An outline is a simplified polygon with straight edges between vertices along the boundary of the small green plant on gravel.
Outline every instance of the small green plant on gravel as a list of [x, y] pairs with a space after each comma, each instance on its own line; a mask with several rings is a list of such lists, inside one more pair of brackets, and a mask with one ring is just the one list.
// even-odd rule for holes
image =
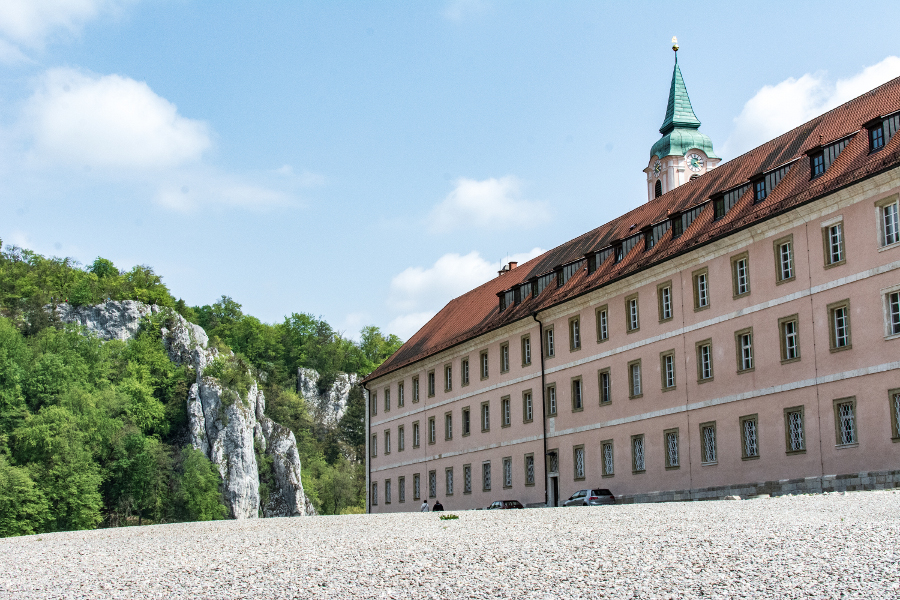
[[440, 520], [456, 520], [460, 518], [457, 515], [453, 514], [445, 514], [447, 515], [443, 515], [439, 516]]

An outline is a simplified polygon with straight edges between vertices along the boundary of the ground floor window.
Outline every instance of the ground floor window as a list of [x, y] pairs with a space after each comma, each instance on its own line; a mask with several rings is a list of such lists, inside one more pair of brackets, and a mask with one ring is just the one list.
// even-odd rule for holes
[[429, 471], [429, 498], [436, 498], [436, 471]]
[[413, 474], [413, 497], [416, 501], [421, 498], [420, 491], [420, 474]]
[[708, 422], [700, 425], [701, 453], [701, 460], [702, 464], [717, 464], [716, 432], [716, 427], [715, 422]]
[[405, 503], [406, 498], [405, 497], [405, 477], [400, 476], [402, 477], [398, 477], [398, 499], [399, 503]]

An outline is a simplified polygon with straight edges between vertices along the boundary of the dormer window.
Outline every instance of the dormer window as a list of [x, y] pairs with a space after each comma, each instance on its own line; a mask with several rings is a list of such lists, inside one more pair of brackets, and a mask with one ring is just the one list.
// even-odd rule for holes
[[671, 224], [671, 220], [667, 220], [653, 226], [647, 233], [645, 243], [645, 249], [649, 250], [654, 247], [670, 228]]
[[534, 286], [534, 296], [540, 295], [543, 290], [554, 280], [555, 276], [555, 271], [538, 277]]
[[824, 154], [821, 152], [818, 153], [811, 156], [812, 179], [814, 179], [822, 175], [826, 171], [825, 165]]
[[850, 135], [829, 144], [823, 147], [815, 149], [809, 153], [811, 164], [811, 179], [815, 179], [825, 173], [833, 162], [837, 159], [839, 155], [849, 142], [853, 135]]
[[725, 216], [725, 215], [750, 188], [750, 184], [744, 184], [744, 185], [726, 192], [721, 197], [714, 199], [714, 220], [717, 220]]
[[760, 180], [755, 183], [754, 190], [755, 198], [755, 202], [759, 202], [765, 199], [768, 194], [766, 189], [765, 180]]
[[771, 193], [782, 179], [786, 176], [792, 165], [788, 164], [764, 174], [760, 180], [754, 182], [754, 202], [761, 202]]
[[557, 287], [561, 287], [581, 268], [582, 262], [580, 259], [579, 261], [565, 265], [557, 272]]
[[870, 153], [878, 151], [890, 142], [893, 136], [900, 127], [900, 112], [892, 115], [880, 118], [867, 125], [869, 134]]

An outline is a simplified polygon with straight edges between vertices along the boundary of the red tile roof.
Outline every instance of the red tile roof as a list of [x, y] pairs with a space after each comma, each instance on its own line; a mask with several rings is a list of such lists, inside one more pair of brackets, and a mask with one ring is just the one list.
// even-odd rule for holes
[[[870, 155], [868, 137], [863, 125], [874, 119], [900, 110], [900, 78], [897, 78], [812, 120], [601, 226], [553, 249], [452, 300], [396, 352], [363, 381], [367, 382], [471, 339], [608, 284], [753, 224], [789, 210], [900, 164], [900, 132], [884, 148]], [[754, 204], [752, 188], [719, 221], [714, 221], [712, 204], [707, 205], [691, 226], [679, 237], [673, 240], [671, 228], [652, 249], [645, 250], [642, 240], [618, 263], [608, 260], [589, 276], [583, 267], [558, 289], [554, 280], [542, 293], [500, 312], [498, 293], [599, 250], [664, 220], [670, 215], [707, 202], [711, 197], [747, 183], [749, 179], [799, 158], [818, 147], [856, 133], [850, 142], [822, 176], [810, 181], [810, 160], [798, 160], [764, 201]]]

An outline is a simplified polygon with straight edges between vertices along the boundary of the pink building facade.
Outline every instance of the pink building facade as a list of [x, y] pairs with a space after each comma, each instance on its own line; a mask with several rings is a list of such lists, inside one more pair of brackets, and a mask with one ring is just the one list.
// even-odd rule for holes
[[622, 501], [671, 500], [900, 485], [900, 237], [897, 220], [900, 191], [900, 137], [892, 134], [900, 120], [900, 80], [895, 80], [733, 161], [719, 165], [619, 219], [511, 270], [451, 303], [364, 382], [367, 394], [369, 512], [411, 511], [439, 499], [447, 510], [482, 508], [499, 499], [515, 499], [529, 505], [557, 505], [581, 488], [608, 488]]

